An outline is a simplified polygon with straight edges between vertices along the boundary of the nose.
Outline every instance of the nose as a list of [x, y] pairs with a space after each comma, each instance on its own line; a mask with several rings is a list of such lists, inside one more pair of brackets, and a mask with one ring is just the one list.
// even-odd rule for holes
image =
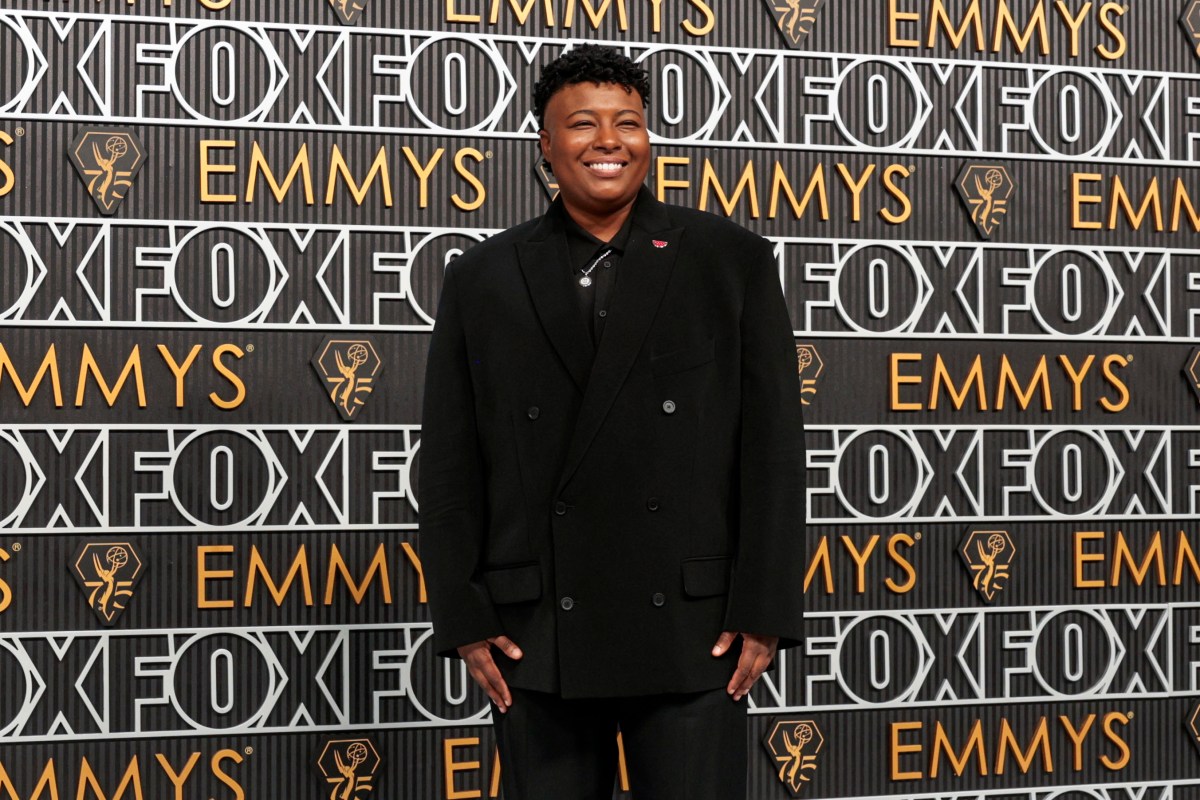
[[616, 126], [609, 123], [601, 123], [597, 128], [593, 146], [599, 149], [607, 151], [618, 149], [621, 147], [621, 141]]

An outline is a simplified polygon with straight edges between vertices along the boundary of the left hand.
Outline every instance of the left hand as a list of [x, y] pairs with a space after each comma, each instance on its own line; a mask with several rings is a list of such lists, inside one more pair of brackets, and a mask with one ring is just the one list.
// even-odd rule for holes
[[744, 640], [737, 667], [727, 687], [727, 693], [733, 696], [734, 701], [740, 701], [772, 662], [777, 649], [779, 638], [775, 636], [765, 636], [747, 633], [738, 633], [726, 631], [720, 635], [712, 650], [712, 656], [718, 657], [726, 653], [738, 635]]

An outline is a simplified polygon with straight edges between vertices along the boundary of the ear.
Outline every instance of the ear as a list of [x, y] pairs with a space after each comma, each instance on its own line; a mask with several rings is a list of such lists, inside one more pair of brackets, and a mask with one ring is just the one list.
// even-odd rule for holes
[[549, 160], [548, 151], [550, 144], [550, 134], [543, 128], [538, 130], [540, 148], [542, 155], [547, 161]]

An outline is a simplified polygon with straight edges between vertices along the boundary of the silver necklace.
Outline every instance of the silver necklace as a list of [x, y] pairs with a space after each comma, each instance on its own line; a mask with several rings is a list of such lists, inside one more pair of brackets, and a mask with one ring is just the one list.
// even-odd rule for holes
[[590, 276], [600, 261], [612, 254], [613, 249], [609, 248], [596, 258], [588, 268], [584, 270], [579, 282], [582, 287], [586, 288], [591, 286], [593, 282]]

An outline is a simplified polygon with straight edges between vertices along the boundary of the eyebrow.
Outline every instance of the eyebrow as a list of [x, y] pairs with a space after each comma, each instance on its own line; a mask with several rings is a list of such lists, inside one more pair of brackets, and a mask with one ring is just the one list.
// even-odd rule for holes
[[[568, 119], [577, 115], [587, 115], [598, 116], [600, 113], [592, 109], [579, 109], [569, 113], [567, 116]], [[616, 116], [627, 115], [642, 116], [640, 111], [632, 109], [622, 109], [616, 112]]]

